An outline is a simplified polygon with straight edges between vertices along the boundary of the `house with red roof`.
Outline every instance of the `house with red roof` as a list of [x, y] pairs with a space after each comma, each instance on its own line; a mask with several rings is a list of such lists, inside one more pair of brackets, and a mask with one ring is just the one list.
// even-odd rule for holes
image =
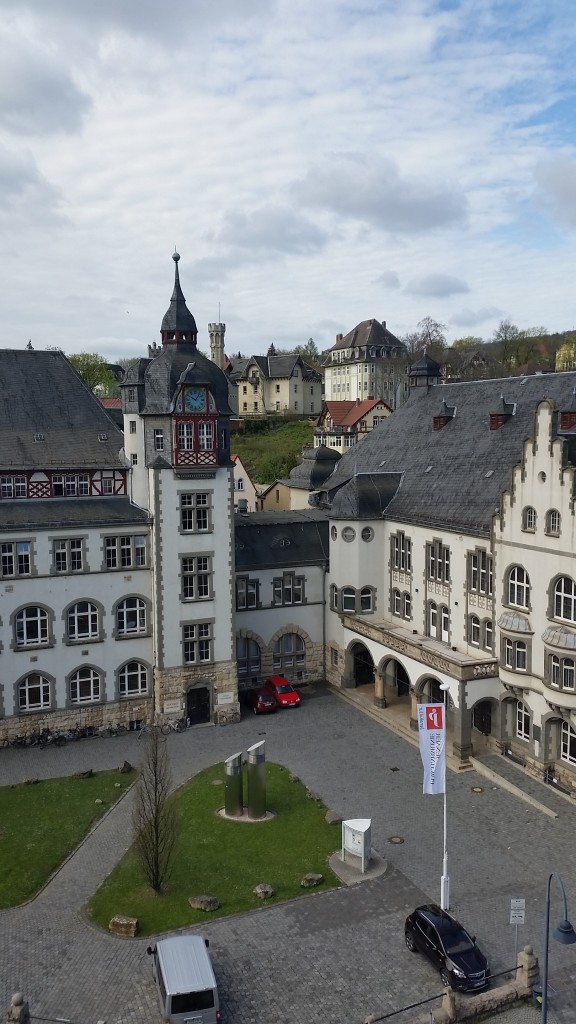
[[324, 445], [342, 454], [365, 437], [371, 430], [391, 414], [392, 410], [385, 400], [377, 398], [364, 399], [366, 400], [346, 401], [331, 400], [325, 402], [314, 429], [314, 447]]

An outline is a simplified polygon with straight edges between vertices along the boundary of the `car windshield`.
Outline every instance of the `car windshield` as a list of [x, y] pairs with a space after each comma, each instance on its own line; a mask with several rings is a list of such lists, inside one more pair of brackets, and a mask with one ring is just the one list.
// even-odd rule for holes
[[474, 947], [472, 939], [464, 929], [453, 929], [443, 933], [442, 938], [444, 947], [447, 954], [465, 953]]
[[276, 689], [278, 693], [288, 693], [293, 692], [292, 686], [288, 684], [276, 684]]

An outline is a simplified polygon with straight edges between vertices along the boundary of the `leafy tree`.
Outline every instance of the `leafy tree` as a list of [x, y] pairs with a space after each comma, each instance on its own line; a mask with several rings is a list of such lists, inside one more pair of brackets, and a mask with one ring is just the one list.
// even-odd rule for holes
[[470, 351], [480, 346], [485, 344], [481, 337], [471, 336], [464, 336], [461, 338], [457, 339], [452, 343], [451, 348], [456, 351], [465, 352]]
[[116, 388], [116, 380], [105, 359], [94, 353], [76, 353], [68, 356], [68, 360], [82, 378], [87, 387], [96, 394], [107, 395]]
[[498, 354], [498, 358], [508, 370], [512, 369], [517, 363], [519, 346], [523, 336], [518, 327], [508, 318], [501, 321], [498, 327], [494, 332], [493, 338]]
[[143, 761], [137, 786], [133, 814], [133, 822], [136, 852], [143, 872], [148, 883], [155, 892], [161, 892], [170, 875], [177, 833], [176, 818], [173, 805], [169, 798], [172, 781], [165, 738], [161, 734], [160, 730], [156, 725], [146, 737]]

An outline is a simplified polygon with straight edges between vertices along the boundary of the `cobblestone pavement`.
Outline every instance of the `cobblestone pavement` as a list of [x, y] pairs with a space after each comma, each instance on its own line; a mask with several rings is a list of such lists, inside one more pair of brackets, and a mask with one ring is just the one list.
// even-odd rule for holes
[[[409, 954], [403, 943], [403, 918], [417, 903], [438, 899], [442, 859], [442, 799], [422, 795], [422, 770], [417, 749], [323, 688], [308, 688], [301, 708], [267, 717], [250, 716], [232, 728], [198, 728], [167, 737], [176, 784], [212, 763], [265, 738], [267, 759], [286, 765], [333, 808], [347, 817], [371, 817], [373, 845], [388, 862], [388, 872], [376, 879], [230, 918], [207, 921], [202, 931], [208, 937], [221, 992], [223, 1024], [361, 1024], [369, 1013], [378, 1017], [410, 1003], [442, 993], [438, 975], [423, 958]], [[36, 1017], [65, 1018], [84, 1024], [100, 1021], [156, 1024], [160, 1020], [146, 949], [150, 939], [123, 940], [91, 927], [82, 914], [85, 901], [130, 844], [130, 793], [106, 816], [36, 899], [24, 906], [0, 913], [0, 1006], [6, 1007], [13, 991], [23, 990]], [[554, 799], [554, 820], [475, 772], [448, 773], [448, 844], [452, 910], [469, 926], [488, 953], [494, 973], [513, 967], [515, 932], [509, 924], [510, 897], [526, 898], [526, 925], [519, 928], [519, 945], [531, 943], [539, 953], [543, 944], [545, 885], [550, 870], [561, 872], [573, 921], [576, 917], [575, 837], [576, 808], [536, 782], [539, 801]], [[0, 779], [3, 785], [29, 778], [67, 775], [81, 768], [106, 769], [126, 759], [138, 765], [142, 748], [136, 734], [117, 738], [84, 740], [61, 748], [0, 750]], [[550, 1024], [576, 1024], [576, 948], [550, 943]], [[538, 1010], [524, 1005], [497, 1017], [500, 1024], [538, 1024]], [[562, 915], [559, 894], [552, 888], [552, 929]], [[514, 784], [521, 789], [526, 776], [514, 769]], [[400, 836], [405, 841], [393, 845], [389, 839]], [[405, 1015], [392, 1018], [403, 1024]]]

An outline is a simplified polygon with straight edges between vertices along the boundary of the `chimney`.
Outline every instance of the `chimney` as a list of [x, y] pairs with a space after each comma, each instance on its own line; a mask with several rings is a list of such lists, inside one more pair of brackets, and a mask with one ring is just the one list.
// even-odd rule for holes
[[336, 335], [336, 344], [337, 344], [343, 340], [343, 334], [340, 333]]

